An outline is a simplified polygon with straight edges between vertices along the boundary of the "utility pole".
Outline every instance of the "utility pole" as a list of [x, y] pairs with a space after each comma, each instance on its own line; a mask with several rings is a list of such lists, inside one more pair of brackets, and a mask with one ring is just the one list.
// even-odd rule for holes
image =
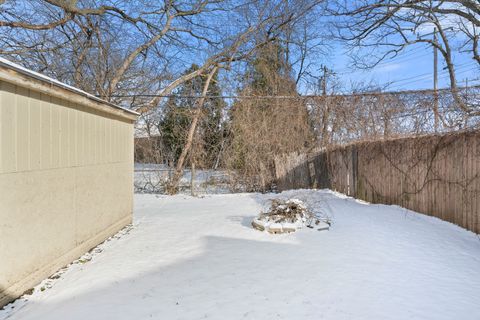
[[433, 47], [434, 53], [433, 51], [434, 59], [434, 110], [433, 108], [434, 116], [434, 131], [436, 132], [438, 131], [439, 119], [439, 107], [438, 86], [438, 52], [437, 46], [438, 42], [437, 35], [437, 29], [435, 26], [433, 33], [433, 43], [434, 43]]
[[324, 65], [322, 66], [323, 74], [322, 79], [321, 84], [320, 82], [322, 92], [324, 108], [323, 109], [322, 122], [323, 126], [322, 131], [322, 141], [323, 147], [327, 145], [329, 140], [328, 127], [329, 113], [330, 115], [329, 105], [327, 101], [327, 82], [328, 68]]
[[465, 101], [468, 106], [469, 102], [470, 91], [469, 88], [469, 81], [468, 77], [466, 78], [465, 79], [465, 94], [464, 92], [465, 100]]
[[326, 86], [327, 80], [327, 76], [328, 70], [326, 66], [324, 65], [322, 69], [323, 69], [323, 74], [322, 81], [321, 86], [322, 84], [322, 95], [325, 96], [326, 96], [326, 91], [327, 84]]

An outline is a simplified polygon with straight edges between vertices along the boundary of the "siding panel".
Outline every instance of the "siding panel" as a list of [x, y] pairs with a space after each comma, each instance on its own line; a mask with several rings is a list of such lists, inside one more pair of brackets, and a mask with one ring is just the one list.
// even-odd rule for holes
[[41, 120], [42, 110], [41, 95], [38, 93], [30, 92], [30, 117], [29, 122], [30, 132], [29, 136], [30, 146], [30, 163], [29, 165], [31, 170], [37, 170], [41, 169], [42, 165], [41, 146], [42, 137]]
[[5, 173], [17, 171], [17, 166], [16, 159], [17, 161], [16, 138], [16, 90], [15, 85], [7, 83], [2, 83], [2, 88], [1, 115], [2, 123], [0, 136], [1, 140], [0, 142], [2, 151], [2, 171]]
[[[0, 80], [0, 222], [0, 303], [0, 307], [36, 284], [116, 232], [131, 221], [133, 198], [133, 155], [124, 153], [133, 152], [133, 124], [131, 116], [121, 116], [115, 108], [110, 114], [108, 105], [104, 105], [104, 112], [87, 104], [75, 103], [46, 94], [35, 87], [24, 88], [19, 80], [20, 87], [9, 83], [13, 73], [8, 73], [9, 78]], [[0, 63], [0, 76], [5, 74], [3, 67]]]
[[30, 125], [29, 94], [29, 90], [21, 87], [16, 86], [16, 139], [17, 161], [17, 171], [26, 171], [30, 168], [29, 164], [30, 154]]

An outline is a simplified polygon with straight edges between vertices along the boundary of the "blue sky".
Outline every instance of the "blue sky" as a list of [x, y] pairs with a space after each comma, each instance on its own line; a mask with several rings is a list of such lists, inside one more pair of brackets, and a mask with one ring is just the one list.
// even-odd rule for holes
[[[376, 83], [381, 87], [389, 83], [388, 91], [404, 90], [433, 89], [433, 49], [429, 44], [419, 43], [408, 46], [394, 58], [384, 60], [376, 67], [370, 70], [359, 70], [352, 67], [345, 45], [339, 42], [333, 45], [332, 54], [326, 62], [329, 67], [336, 71], [341, 82], [345, 84], [352, 82], [371, 82]], [[461, 49], [467, 39], [463, 33], [458, 31], [460, 18], [456, 16], [445, 16], [439, 18], [448, 37], [452, 52], [458, 86], [464, 86], [468, 78], [468, 85], [480, 85], [480, 67], [474, 59], [471, 51], [464, 52], [471, 49], [471, 44]], [[450, 87], [449, 75], [442, 55], [438, 51], [438, 68], [439, 88]], [[427, 23], [417, 26], [414, 34], [410, 34], [411, 40], [415, 40], [415, 37], [433, 38], [434, 25]], [[387, 42], [401, 44], [404, 40], [392, 34]], [[374, 51], [373, 54], [380, 56], [380, 52]], [[439, 43], [443, 42], [439, 36]], [[366, 40], [371, 44], [375, 42]], [[409, 24], [403, 26], [408, 28]]]
[[[387, 90], [391, 91], [404, 90], [433, 89], [433, 50], [430, 46], [423, 44], [412, 45], [393, 59], [385, 59], [376, 67], [370, 70], [360, 70], [353, 67], [344, 44], [328, 40], [331, 17], [323, 16], [320, 8], [305, 19], [307, 19], [310, 33], [318, 34], [318, 43], [325, 42], [326, 46], [330, 46], [332, 50], [315, 52], [308, 59], [312, 66], [312, 75], [316, 77], [321, 75], [320, 66], [324, 64], [335, 72], [345, 91], [349, 89], [351, 83], [371, 83], [383, 88], [388, 84]], [[212, 53], [204, 43], [197, 39], [193, 39], [186, 34], [182, 34], [182, 42], [177, 42], [170, 44], [163, 42], [157, 46], [166, 57], [165, 61], [159, 60], [155, 55], [150, 61], [151, 68], [159, 68], [159, 72], [163, 71], [164, 64], [167, 63], [166, 69], [173, 74], [179, 74], [190, 67], [192, 63], [202, 64]], [[204, 19], [209, 22], [200, 21], [199, 25], [211, 23], [215, 28], [196, 29], [196, 33], [201, 35], [205, 32], [212, 39], [220, 39], [227, 34], [235, 34], [243, 25], [245, 21], [235, 19], [235, 13], [230, 11], [213, 11], [204, 18], [199, 17], [195, 19]], [[469, 79], [469, 85], [480, 85], [480, 69], [469, 53], [459, 53], [458, 48], [463, 39], [453, 39], [455, 43], [454, 63], [456, 68], [458, 86], [465, 86], [465, 79]], [[448, 72], [444, 69], [445, 64], [441, 55], [439, 53], [439, 88], [449, 87]], [[455, 19], [443, 19], [446, 28], [455, 25]], [[419, 31], [425, 34], [431, 34], [432, 26], [426, 25]], [[312, 93], [303, 84], [298, 87], [301, 93]], [[119, 33], [128, 31], [131, 26], [127, 24], [123, 29], [116, 29]], [[128, 2], [126, 8], [135, 9], [133, 3]], [[143, 42], [143, 37], [129, 40]], [[218, 30], [211, 34], [211, 29]], [[223, 90], [228, 91], [228, 87]]]
[[[392, 59], [387, 59], [371, 70], [364, 70], [352, 69], [350, 65], [350, 59], [344, 49], [339, 45], [334, 52], [339, 52], [331, 57], [329, 63], [332, 67], [341, 81], [346, 84], [352, 82], [368, 82], [371, 80], [381, 85], [387, 84], [391, 83], [389, 90], [429, 89], [433, 88], [433, 48], [420, 45], [414, 46]], [[456, 53], [454, 56], [458, 84], [462, 86], [465, 84], [465, 79], [469, 79], [469, 85], [476, 84], [480, 84], [480, 75], [478, 64], [467, 54]], [[449, 87], [448, 71], [444, 69], [445, 64], [440, 54], [439, 55], [438, 69], [439, 75], [439, 87]]]

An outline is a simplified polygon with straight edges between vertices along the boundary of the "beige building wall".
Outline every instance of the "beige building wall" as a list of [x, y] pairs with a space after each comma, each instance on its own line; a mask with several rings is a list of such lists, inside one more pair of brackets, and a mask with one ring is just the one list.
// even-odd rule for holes
[[18, 296], [104, 240], [131, 222], [133, 197], [133, 125], [136, 115], [100, 102], [38, 79], [30, 79], [28, 75], [0, 67], [0, 306]]

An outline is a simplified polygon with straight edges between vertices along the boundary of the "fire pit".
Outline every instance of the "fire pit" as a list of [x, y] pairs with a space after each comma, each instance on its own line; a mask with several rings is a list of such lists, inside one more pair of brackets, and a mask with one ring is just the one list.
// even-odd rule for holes
[[323, 230], [328, 230], [331, 224], [328, 219], [323, 219], [310, 212], [305, 204], [300, 199], [290, 199], [286, 200], [274, 199], [268, 212], [262, 213], [252, 221], [252, 226], [259, 231], [266, 231], [273, 234], [289, 233], [297, 231], [305, 226], [312, 229]]

